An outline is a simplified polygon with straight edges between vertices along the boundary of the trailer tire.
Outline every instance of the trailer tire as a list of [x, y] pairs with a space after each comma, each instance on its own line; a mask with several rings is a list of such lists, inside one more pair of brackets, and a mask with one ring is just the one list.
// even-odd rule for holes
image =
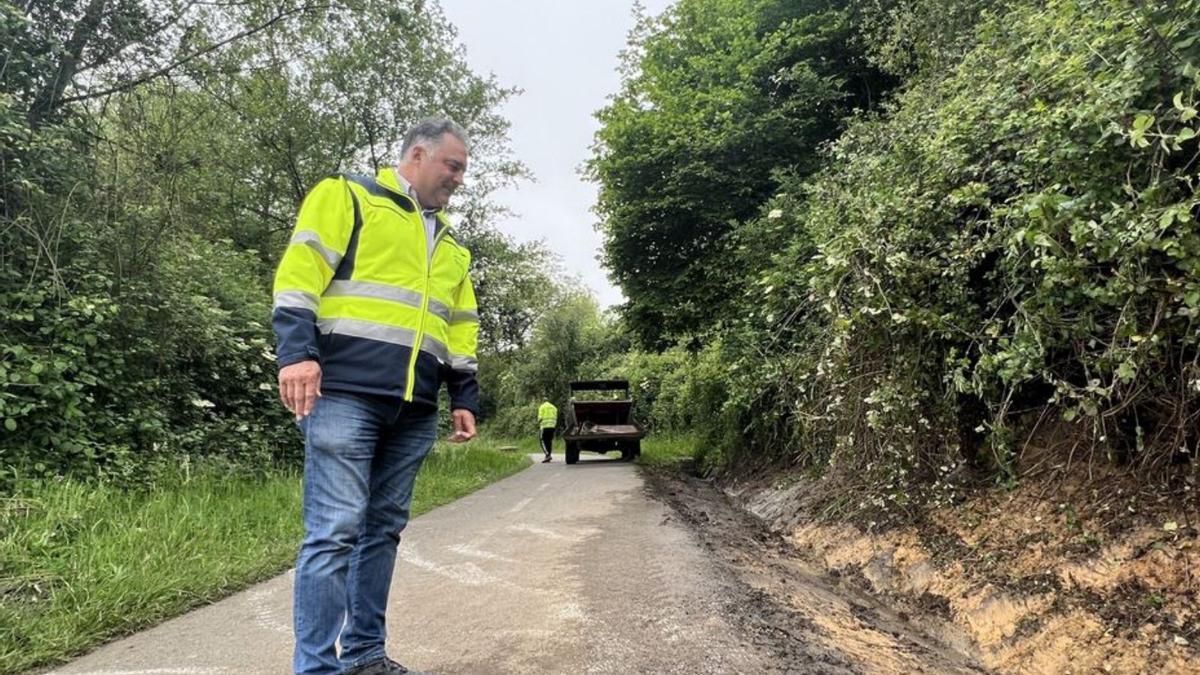
[[621, 449], [621, 460], [626, 462], [635, 460], [640, 454], [640, 440], [634, 440], [624, 443]]
[[574, 464], [578, 462], [580, 450], [578, 444], [575, 442], [567, 442], [565, 448], [565, 458], [566, 464]]

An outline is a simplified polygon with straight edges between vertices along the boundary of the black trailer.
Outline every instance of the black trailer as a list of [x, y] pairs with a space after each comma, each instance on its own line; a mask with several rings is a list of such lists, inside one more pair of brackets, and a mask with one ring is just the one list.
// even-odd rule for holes
[[[570, 382], [571, 398], [567, 414], [567, 425], [564, 435], [567, 465], [577, 463], [581, 451], [603, 453], [619, 451], [623, 461], [631, 461], [641, 454], [640, 441], [646, 434], [645, 427], [634, 419], [634, 405], [627, 380], [588, 380]], [[581, 392], [589, 392], [591, 396], [586, 396]]]

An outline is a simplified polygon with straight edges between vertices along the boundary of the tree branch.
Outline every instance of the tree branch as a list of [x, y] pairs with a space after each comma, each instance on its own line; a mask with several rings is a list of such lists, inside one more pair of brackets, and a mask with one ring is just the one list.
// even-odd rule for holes
[[[305, 4], [276, 15], [264, 23], [254, 26], [181, 58], [154, 71], [120, 84], [97, 91], [93, 91], [59, 100], [55, 107], [126, 91], [164, 76], [196, 59], [213, 52], [236, 41], [249, 37], [268, 29], [288, 17], [311, 10], [328, 8], [329, 5], [315, 5]], [[94, 0], [99, 3], [104, 0]]]
[[[113, 49], [108, 53], [81, 67], [76, 70], [77, 75], [101, 68], [120, 56], [129, 48], [137, 44], [134, 40], [119, 47]], [[158, 35], [180, 22], [190, 11], [193, 7], [199, 4], [199, 0], [189, 0], [178, 12], [149, 29], [146, 34], [153, 35]]]
[[28, 119], [31, 127], [36, 129], [48, 114], [63, 104], [61, 97], [68, 83], [74, 79], [82, 53], [100, 26], [108, 0], [91, 0], [67, 43], [52, 80], [40, 91], [31, 106]]

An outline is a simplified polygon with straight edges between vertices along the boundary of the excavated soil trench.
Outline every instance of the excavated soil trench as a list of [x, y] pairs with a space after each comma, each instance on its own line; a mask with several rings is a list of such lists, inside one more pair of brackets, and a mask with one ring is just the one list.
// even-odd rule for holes
[[725, 495], [710, 483], [682, 472], [652, 471], [647, 474], [647, 486], [652, 496], [665, 502], [734, 580], [729, 606], [730, 618], [753, 644], [774, 654], [778, 672], [813, 674], [839, 674], [980, 673], [987, 672], [971, 652], [968, 639], [942, 621], [930, 628], [908, 612], [897, 612], [848, 581], [808, 563], [784, 539], [768, 530], [762, 521], [731, 504]]
[[1131, 673], [1177, 674], [1200, 673], [1200, 530], [1200, 510], [1191, 476], [1174, 497], [1113, 475], [1092, 482], [1027, 480], [1016, 490], [979, 490], [963, 503], [924, 512], [917, 522], [880, 529], [875, 524], [821, 519], [813, 515], [814, 480], [761, 477], [717, 486], [685, 473], [659, 470], [647, 476], [650, 491], [671, 506], [742, 588], [731, 610], [748, 636], [777, 655], [781, 671], [803, 673]]

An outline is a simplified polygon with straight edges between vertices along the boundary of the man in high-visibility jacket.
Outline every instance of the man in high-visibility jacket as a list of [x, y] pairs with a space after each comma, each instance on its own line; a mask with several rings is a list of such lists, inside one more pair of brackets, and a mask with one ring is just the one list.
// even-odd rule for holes
[[400, 534], [408, 520], [414, 479], [438, 432], [438, 389], [446, 381], [452, 409], [453, 442], [472, 439], [479, 405], [475, 355], [479, 318], [468, 270], [471, 255], [450, 236], [443, 209], [462, 182], [467, 165], [466, 133], [449, 119], [429, 119], [415, 125], [404, 137], [401, 163], [372, 177], [348, 175], [327, 178], [312, 188], [300, 208], [294, 233], [275, 274], [273, 324], [276, 335], [281, 400], [295, 415], [305, 438], [303, 509], [305, 534], [296, 565], [294, 595], [294, 673], [350, 673], [362, 675], [408, 672], [385, 653], [385, 612]]
[[540, 430], [540, 441], [544, 456], [543, 463], [547, 463], [551, 461], [552, 448], [557, 424], [557, 408], [550, 401], [545, 401], [539, 406], [538, 413], [538, 418]]

